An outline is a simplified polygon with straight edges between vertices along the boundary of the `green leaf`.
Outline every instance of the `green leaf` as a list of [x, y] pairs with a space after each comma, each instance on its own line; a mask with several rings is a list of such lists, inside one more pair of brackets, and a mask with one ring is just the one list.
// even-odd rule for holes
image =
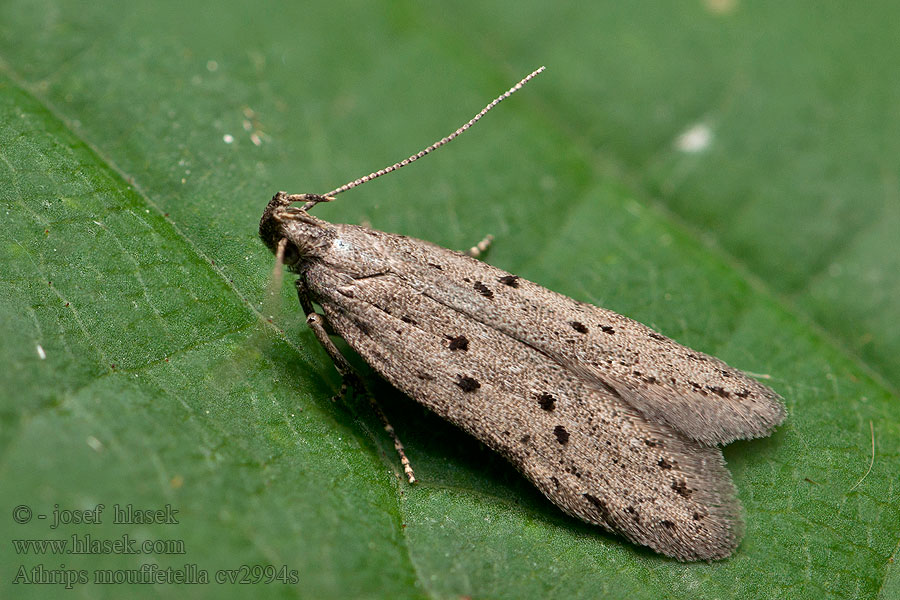
[[[566, 7], [523, 2], [281, 4], [158, 2], [146, 4], [9, 0], [0, 5], [0, 477], [0, 583], [3, 597], [41, 598], [66, 594], [64, 577], [101, 570], [126, 580], [158, 573], [155, 585], [74, 583], [78, 597], [225, 597], [253, 595], [320, 598], [723, 597], [900, 597], [896, 552], [900, 535], [898, 387], [900, 380], [900, 266], [898, 5], [835, 6], [818, 3], [597, 3]], [[288, 283], [274, 303], [263, 303], [274, 260], [256, 237], [257, 218], [274, 191], [322, 192], [397, 160], [443, 136], [540, 63], [549, 69], [458, 141], [428, 159], [317, 208], [318, 216], [407, 234], [459, 249], [494, 233], [490, 262], [562, 293], [621, 312], [762, 377], [786, 398], [790, 417], [771, 438], [729, 445], [724, 452], [746, 510], [747, 533], [733, 558], [710, 564], [679, 564], [563, 515], [499, 457], [382, 383], [373, 388], [404, 442], [421, 483], [400, 482], [398, 457], [364, 401], [331, 402], [341, 381], [308, 330]], [[169, 540], [151, 553], [26, 554], [12, 540], [69, 540]], [[244, 564], [296, 570], [297, 583], [215, 583]], [[177, 524], [118, 524], [114, 506], [173, 510]], [[103, 504], [99, 524], [51, 524], [55, 506], [65, 517]], [[207, 584], [165, 583], [173, 572], [209, 574]]]

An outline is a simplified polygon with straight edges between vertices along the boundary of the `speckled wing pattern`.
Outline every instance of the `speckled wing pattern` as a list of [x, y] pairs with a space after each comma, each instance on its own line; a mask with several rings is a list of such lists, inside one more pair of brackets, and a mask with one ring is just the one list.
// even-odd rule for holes
[[382, 266], [377, 272], [354, 278], [327, 260], [312, 260], [302, 268], [307, 294], [322, 307], [331, 326], [385, 379], [418, 402], [462, 428], [510, 460], [553, 502], [566, 512], [681, 560], [717, 559], [731, 554], [741, 538], [740, 507], [718, 444], [766, 435], [784, 419], [784, 406], [775, 392], [718, 359], [685, 347], [624, 316], [571, 299], [459, 253], [422, 241], [347, 225], [333, 225], [349, 246], [364, 238]]

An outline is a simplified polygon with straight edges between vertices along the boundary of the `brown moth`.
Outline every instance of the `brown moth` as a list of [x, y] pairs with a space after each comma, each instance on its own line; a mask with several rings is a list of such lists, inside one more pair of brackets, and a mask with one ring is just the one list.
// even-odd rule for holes
[[[456, 132], [407, 159], [322, 195], [278, 193], [267, 205], [258, 228], [261, 239], [296, 274], [299, 299], [314, 332], [348, 382], [362, 389], [361, 382], [329, 338], [329, 332], [344, 339], [372, 368], [395, 387], [506, 457], [561, 510], [681, 561], [729, 557], [742, 535], [740, 506], [718, 444], [768, 435], [785, 417], [785, 407], [775, 391], [709, 355], [689, 349], [635, 321], [608, 310], [579, 302], [463, 254], [417, 239], [352, 225], [331, 224], [307, 213], [317, 203], [412, 162], [454, 138], [544, 69], [540, 68], [499, 97]], [[411, 482], [415, 480], [398, 439], [387, 424]]]

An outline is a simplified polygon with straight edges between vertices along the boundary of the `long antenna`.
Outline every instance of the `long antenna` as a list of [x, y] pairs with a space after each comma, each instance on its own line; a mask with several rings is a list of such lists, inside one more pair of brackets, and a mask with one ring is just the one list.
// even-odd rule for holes
[[507, 91], [496, 98], [470, 120], [452, 133], [431, 145], [401, 161], [365, 176], [345, 184], [325, 194], [324, 198], [329, 198], [405, 166], [421, 158], [449, 142], [468, 129], [484, 116], [488, 111], [520, 89], [533, 78], [545, 70], [543, 65], [524, 78]]

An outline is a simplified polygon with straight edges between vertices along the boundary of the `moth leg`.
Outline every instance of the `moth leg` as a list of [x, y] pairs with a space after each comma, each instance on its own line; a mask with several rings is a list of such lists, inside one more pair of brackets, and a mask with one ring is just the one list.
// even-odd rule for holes
[[377, 414], [381, 421], [385, 430], [391, 438], [393, 442], [395, 450], [398, 454], [405, 474], [410, 484], [414, 484], [416, 480], [414, 473], [409, 460], [405, 453], [404, 447], [392, 426], [383, 412], [375, 399], [371, 394], [367, 394], [372, 409]]
[[493, 235], [488, 234], [477, 244], [469, 249], [465, 254], [471, 257], [476, 259], [480, 257], [482, 253], [486, 252], [490, 246], [493, 240]]
[[324, 316], [312, 310], [310, 304], [310, 311], [307, 316], [307, 323], [315, 334], [319, 342], [331, 358], [336, 368], [343, 378], [340, 394], [342, 398], [346, 393], [348, 386], [353, 388], [357, 392], [364, 395], [369, 401], [372, 408], [381, 421], [385, 430], [391, 438], [395, 449], [399, 456], [405, 474], [410, 484], [416, 483], [416, 479], [403, 445], [392, 426], [372, 395], [367, 390], [361, 378], [352, 366], [346, 360], [331, 340], [325, 326], [327, 322]]
[[308, 316], [314, 313], [314, 309], [307, 290], [307, 284], [302, 276], [295, 281], [299, 301], [304, 312]]

